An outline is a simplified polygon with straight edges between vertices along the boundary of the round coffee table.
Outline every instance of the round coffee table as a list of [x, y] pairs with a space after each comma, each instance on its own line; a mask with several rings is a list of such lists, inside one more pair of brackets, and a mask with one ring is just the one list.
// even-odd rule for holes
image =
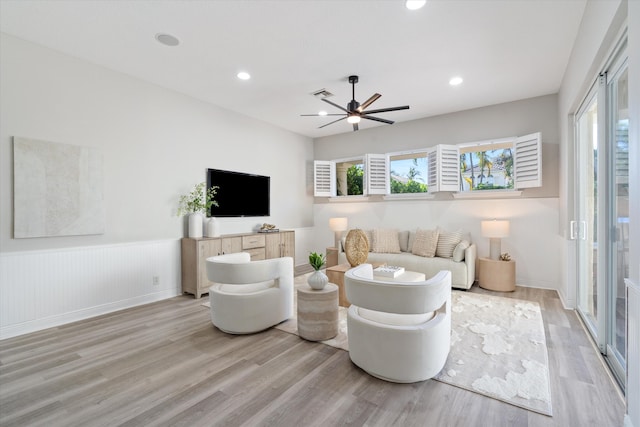
[[297, 317], [298, 333], [300, 337], [310, 341], [321, 341], [330, 339], [335, 337], [338, 333], [339, 316], [338, 315], [338, 286], [332, 283], [328, 283], [322, 290], [314, 290], [307, 286], [300, 287], [297, 291]]

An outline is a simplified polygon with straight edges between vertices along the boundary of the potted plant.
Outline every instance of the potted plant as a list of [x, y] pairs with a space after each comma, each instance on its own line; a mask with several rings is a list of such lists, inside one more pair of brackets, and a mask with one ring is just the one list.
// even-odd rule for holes
[[194, 238], [202, 237], [203, 233], [203, 221], [205, 213], [213, 206], [219, 206], [215, 199], [219, 186], [211, 186], [208, 190], [204, 181], [194, 186], [190, 193], [180, 196], [177, 215], [189, 215], [189, 237]]
[[328, 282], [328, 278], [324, 272], [321, 269], [325, 263], [325, 255], [314, 252], [309, 253], [309, 263], [315, 271], [311, 274], [307, 280], [308, 283], [311, 288], [317, 290], [322, 290]]

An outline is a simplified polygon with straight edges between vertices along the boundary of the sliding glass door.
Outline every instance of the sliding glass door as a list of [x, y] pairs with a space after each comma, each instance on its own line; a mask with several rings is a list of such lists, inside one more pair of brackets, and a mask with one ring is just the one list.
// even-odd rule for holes
[[628, 68], [624, 46], [615, 58], [601, 74], [584, 101], [575, 118], [576, 152], [575, 184], [576, 192], [576, 217], [571, 226], [572, 238], [576, 239], [576, 257], [577, 309], [619, 382], [624, 385], [626, 365], [626, 306], [624, 280], [629, 274], [629, 249], [628, 140]]
[[598, 119], [598, 84], [590, 92], [585, 104], [578, 114], [576, 123], [577, 149], [576, 187], [577, 203], [577, 220], [572, 223], [572, 237], [576, 239], [578, 296], [577, 303], [578, 309], [591, 333], [596, 338], [599, 334], [599, 313], [601, 313], [602, 298], [598, 299], [599, 292], [598, 285], [598, 235], [597, 231], [598, 209], [598, 160], [599, 156]]
[[608, 330], [606, 352], [614, 369], [618, 375], [624, 376], [625, 369], [626, 325], [626, 298], [624, 278], [629, 276], [629, 166], [628, 151], [629, 146], [628, 135], [629, 124], [628, 107], [628, 72], [627, 61], [623, 60], [621, 64], [608, 79], [607, 86], [609, 117], [609, 147], [610, 165], [608, 179], [608, 226], [611, 231], [609, 253], [609, 274], [607, 278], [609, 307], [607, 323]]

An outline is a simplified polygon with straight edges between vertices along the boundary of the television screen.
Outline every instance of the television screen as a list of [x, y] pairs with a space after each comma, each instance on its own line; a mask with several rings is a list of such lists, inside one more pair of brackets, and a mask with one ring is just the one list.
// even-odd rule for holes
[[219, 186], [215, 199], [219, 206], [212, 206], [208, 216], [221, 217], [247, 217], [270, 216], [270, 177], [266, 176], [230, 171], [214, 169], [208, 169], [207, 174], [207, 190], [212, 186]]

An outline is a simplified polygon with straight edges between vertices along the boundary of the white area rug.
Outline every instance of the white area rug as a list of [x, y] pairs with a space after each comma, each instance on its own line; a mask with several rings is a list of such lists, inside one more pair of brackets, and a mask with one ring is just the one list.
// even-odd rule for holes
[[539, 305], [533, 302], [459, 291], [452, 291], [452, 332], [450, 353], [444, 368], [434, 379], [475, 392], [533, 411], [546, 415], [552, 415], [548, 357], [543, 323]]
[[[546, 415], [552, 416], [550, 385], [547, 350], [543, 323], [539, 305], [534, 302], [459, 291], [452, 291], [452, 326], [451, 349], [444, 369], [433, 379]], [[338, 337], [321, 343], [348, 351], [346, 308], [340, 307], [340, 320]], [[294, 306], [294, 317], [274, 327], [289, 333], [297, 334], [297, 312]], [[306, 286], [306, 275], [296, 277], [296, 286]]]

